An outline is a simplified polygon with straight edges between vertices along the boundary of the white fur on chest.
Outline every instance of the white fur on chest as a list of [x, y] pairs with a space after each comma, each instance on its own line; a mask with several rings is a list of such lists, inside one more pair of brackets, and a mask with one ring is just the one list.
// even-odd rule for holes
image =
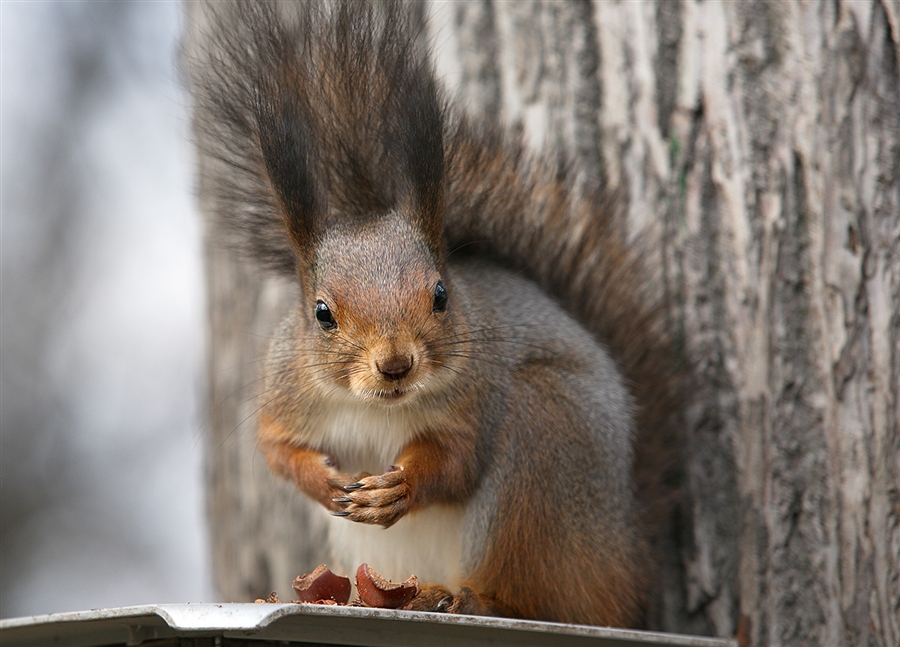
[[[428, 506], [406, 516], [389, 528], [358, 523], [329, 515], [329, 542], [334, 562], [332, 567], [335, 572], [349, 574], [352, 580], [358, 566], [365, 562], [382, 575], [394, 581], [401, 581], [413, 574], [422, 582], [439, 582], [454, 590], [459, 587], [461, 578], [462, 528], [465, 509], [462, 505]], [[422, 401], [415, 401], [406, 406], [384, 407], [363, 402], [351, 397], [333, 397], [324, 402], [309, 433], [309, 443], [337, 458], [342, 471], [352, 474], [363, 472], [379, 474], [394, 462], [404, 447], [418, 434], [428, 429], [440, 429], [441, 411]]]
[[437, 428], [439, 414], [423, 404], [413, 403], [403, 406], [387, 407], [365, 402], [351, 396], [343, 397], [334, 396], [323, 401], [308, 425], [304, 439], [306, 443], [334, 457], [338, 462], [342, 471], [352, 474], [360, 472], [379, 474], [395, 461], [401, 451], [416, 435], [430, 427]]
[[428, 507], [408, 515], [389, 528], [357, 523], [329, 515], [329, 542], [334, 562], [333, 570], [338, 573], [348, 573], [352, 582], [358, 565], [366, 563], [383, 576], [395, 582], [404, 580], [411, 575], [416, 575], [421, 583], [436, 582], [444, 585], [454, 591], [460, 589], [461, 579], [463, 506], [442, 506]]

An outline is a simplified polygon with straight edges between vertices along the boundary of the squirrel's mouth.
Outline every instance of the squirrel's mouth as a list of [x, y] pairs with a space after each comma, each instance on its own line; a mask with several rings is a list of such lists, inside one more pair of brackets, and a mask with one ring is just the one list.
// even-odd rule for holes
[[383, 389], [375, 389], [368, 391], [366, 399], [382, 404], [391, 405], [407, 402], [414, 397], [417, 390], [416, 386], [407, 386], [403, 387], [397, 386], [396, 387]]
[[408, 390], [400, 388], [396, 388], [389, 390], [383, 390], [375, 391], [375, 398], [386, 401], [394, 401], [402, 399], [409, 394]]
[[348, 386], [352, 394], [357, 398], [366, 402], [389, 407], [407, 403], [416, 400], [421, 394], [431, 389], [427, 375], [418, 375], [400, 380], [380, 380], [364, 379], [367, 376], [359, 376], [363, 379], [351, 380]]

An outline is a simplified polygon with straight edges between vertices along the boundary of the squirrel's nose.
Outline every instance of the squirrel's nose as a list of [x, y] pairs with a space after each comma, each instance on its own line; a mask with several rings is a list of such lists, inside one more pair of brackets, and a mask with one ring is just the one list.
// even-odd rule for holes
[[401, 379], [407, 375], [411, 369], [413, 364], [413, 357], [406, 355], [398, 355], [380, 359], [375, 363], [379, 371], [385, 379], [397, 381]]

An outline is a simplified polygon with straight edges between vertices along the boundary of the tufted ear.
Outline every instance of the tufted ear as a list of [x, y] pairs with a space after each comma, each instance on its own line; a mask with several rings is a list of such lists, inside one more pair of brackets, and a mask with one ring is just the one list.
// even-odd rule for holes
[[275, 196], [290, 242], [301, 262], [301, 270], [309, 266], [315, 245], [325, 225], [324, 216], [327, 210], [327, 196], [319, 176], [319, 147], [315, 121], [304, 96], [289, 86], [262, 87], [257, 100], [256, 115], [260, 150], [268, 182]]
[[213, 202], [216, 222], [232, 238], [226, 241], [266, 267], [293, 276], [308, 267], [310, 251], [314, 245], [327, 198], [318, 170], [317, 125], [305, 91], [305, 72], [297, 63], [310, 55], [311, 43], [296, 36], [307, 30], [312, 19], [301, 12], [297, 26], [282, 20], [273, 4], [230, 1], [208, 4], [205, 9], [209, 22], [203, 45], [184, 62], [195, 103], [194, 123], [199, 149], [223, 169], [203, 172], [200, 179]]

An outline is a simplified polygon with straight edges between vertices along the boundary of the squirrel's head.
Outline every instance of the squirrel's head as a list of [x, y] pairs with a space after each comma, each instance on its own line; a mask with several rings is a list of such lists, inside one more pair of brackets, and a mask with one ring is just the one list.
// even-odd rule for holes
[[229, 83], [222, 83], [223, 74], [207, 74], [198, 80], [198, 101], [213, 118], [204, 138], [237, 178], [217, 187], [222, 212], [236, 214], [238, 234], [248, 236], [251, 249], [274, 250], [272, 265], [297, 272], [302, 289], [299, 317], [308, 324], [301, 335], [316, 348], [317, 375], [346, 386], [356, 396], [379, 402], [400, 402], [437, 385], [436, 375], [452, 373], [438, 347], [445, 349], [454, 323], [452, 289], [443, 275], [445, 247], [443, 221], [445, 192], [444, 103], [429, 59], [420, 44], [422, 35], [401, 3], [310, 3], [296, 25], [287, 30], [274, 3], [229, 3], [215, 20], [214, 60], [228, 69]]
[[454, 374], [455, 353], [448, 352], [457, 328], [464, 324], [455, 313], [451, 287], [443, 271], [443, 261], [434, 257], [431, 247], [408, 219], [398, 214], [389, 214], [380, 218], [329, 230], [320, 241], [301, 301], [299, 316], [306, 321], [307, 337], [317, 350], [315, 361], [321, 365], [315, 373], [331, 385], [347, 389], [355, 396], [366, 401], [386, 405], [400, 404], [437, 389]]

